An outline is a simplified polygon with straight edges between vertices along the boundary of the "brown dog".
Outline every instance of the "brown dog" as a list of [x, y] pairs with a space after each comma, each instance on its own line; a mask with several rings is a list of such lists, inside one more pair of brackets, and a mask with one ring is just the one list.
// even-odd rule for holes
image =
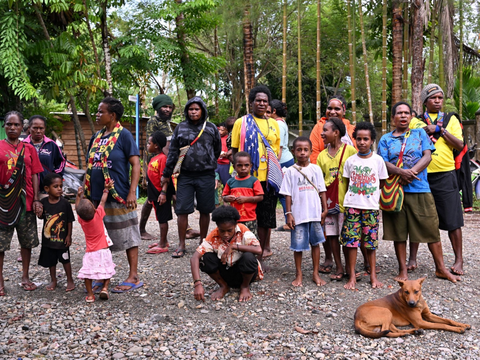
[[[367, 337], [374, 338], [379, 338], [383, 336], [390, 337], [398, 337], [412, 334], [417, 335], [422, 334], [424, 329], [430, 329], [445, 330], [459, 333], [463, 333], [472, 326], [437, 316], [431, 313], [421, 293], [421, 286], [426, 277], [416, 280], [398, 281], [401, 287], [397, 292], [376, 300], [368, 302], [358, 307], [355, 313], [354, 320], [355, 331]], [[414, 329], [402, 330], [399, 329], [395, 326], [407, 326], [412, 324]]]

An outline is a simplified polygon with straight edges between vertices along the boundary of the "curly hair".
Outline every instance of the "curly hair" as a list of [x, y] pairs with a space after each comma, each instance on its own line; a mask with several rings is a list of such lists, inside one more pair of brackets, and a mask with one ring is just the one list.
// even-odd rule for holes
[[95, 215], [96, 210], [93, 204], [90, 200], [86, 199], [81, 199], [76, 209], [77, 215], [82, 219], [86, 221], [89, 221], [93, 219]]
[[369, 130], [370, 132], [370, 137], [373, 142], [376, 138], [376, 130], [374, 126], [369, 122], [360, 122], [356, 124], [353, 134], [353, 138], [356, 139], [357, 133], [360, 130]]
[[158, 146], [159, 150], [161, 150], [166, 146], [167, 140], [165, 135], [160, 131], [156, 131], [151, 135], [151, 139], [152, 143]]
[[272, 113], [274, 109], [277, 115], [278, 116], [283, 118], [287, 117], [287, 107], [285, 103], [277, 99], [273, 99], [270, 103], [271, 109], [272, 107]]
[[116, 120], [119, 121], [123, 115], [124, 111], [124, 107], [120, 100], [117, 99], [112, 97], [106, 97], [100, 102], [107, 105], [107, 108], [108, 112], [117, 114], [116, 115]]
[[340, 134], [340, 137], [343, 137], [346, 133], [346, 127], [342, 120], [336, 117], [330, 117], [327, 121], [326, 119], [326, 123], [331, 123], [333, 127], [333, 130], [338, 130]]
[[396, 111], [398, 107], [398, 106], [402, 105], [406, 105], [409, 109], [411, 115], [412, 111], [411, 105], [406, 102], [402, 101], [400, 101], [393, 105], [391, 112], [391, 115], [394, 116], [396, 115]]
[[212, 216], [212, 221], [214, 221], [217, 225], [227, 223], [232, 223], [236, 224], [240, 218], [240, 215], [237, 209], [231, 206], [222, 205], [215, 209], [212, 213], [211, 218]]
[[242, 157], [246, 157], [248, 158], [250, 163], [251, 163], [251, 158], [250, 154], [244, 151], [239, 151], [241, 152], [237, 152], [233, 157], [233, 164], [236, 165], [238, 158]]
[[43, 181], [43, 185], [48, 187], [54, 183], [52, 182], [56, 179], [59, 179], [63, 181], [63, 179], [61, 175], [57, 173], [49, 173], [44, 177]]
[[268, 99], [268, 103], [270, 103], [272, 99], [271, 98], [271, 93], [268, 87], [264, 85], [258, 85], [256, 86], [250, 90], [248, 97], [249, 103], [252, 104], [255, 100], [257, 94], [260, 93], [264, 93], [267, 95]]
[[312, 144], [311, 140], [307, 137], [303, 136], [300, 136], [294, 139], [292, 146], [294, 150], [295, 148], [297, 143], [300, 142], [308, 142], [311, 150], [312, 148]]

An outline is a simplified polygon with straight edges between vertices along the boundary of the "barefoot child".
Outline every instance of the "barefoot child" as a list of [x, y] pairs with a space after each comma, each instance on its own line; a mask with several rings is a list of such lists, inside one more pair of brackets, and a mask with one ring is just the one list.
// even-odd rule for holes
[[368, 122], [359, 122], [355, 128], [353, 135], [356, 141], [358, 153], [348, 158], [344, 166], [343, 176], [348, 185], [348, 189], [344, 199], [344, 221], [340, 241], [345, 253], [349, 271], [349, 280], [343, 288], [354, 290], [356, 285], [355, 268], [358, 248], [363, 241], [365, 245], [370, 266], [370, 276], [372, 288], [379, 288], [384, 285], [376, 279], [376, 250], [378, 246], [379, 208], [380, 189], [384, 186], [385, 181], [388, 177], [387, 169], [384, 161], [379, 155], [372, 153], [371, 147], [377, 135], [374, 126]]
[[62, 263], [67, 277], [67, 292], [74, 290], [75, 286], [72, 276], [72, 272], [69, 248], [72, 242], [72, 223], [75, 219], [70, 203], [62, 197], [63, 189], [63, 180], [61, 175], [56, 173], [49, 173], [43, 178], [44, 190], [49, 195], [41, 200], [43, 207], [43, 212], [41, 217], [44, 221], [42, 233], [42, 245], [38, 264], [43, 267], [48, 267], [50, 270], [51, 282], [47, 285], [46, 289], [50, 291], [54, 291], [57, 285], [56, 268], [57, 262]]
[[312, 142], [306, 137], [297, 137], [293, 143], [294, 154], [297, 162], [286, 171], [280, 192], [286, 198], [286, 210], [287, 224], [291, 230], [291, 243], [290, 250], [294, 251], [294, 256], [296, 271], [296, 277], [292, 284], [294, 286], [302, 286], [302, 272], [301, 267], [303, 251], [309, 251], [309, 244], [312, 252], [313, 272], [313, 281], [319, 286], [327, 284], [319, 277], [320, 246], [325, 240], [322, 226], [327, 215], [327, 208], [325, 192], [325, 185], [322, 172], [318, 166], [310, 164], [309, 160], [312, 150]]
[[109, 299], [108, 288], [110, 279], [115, 273], [115, 265], [109, 248], [112, 244], [111, 240], [107, 241], [106, 231], [104, 227], [103, 220], [105, 213], [104, 206], [107, 200], [109, 188], [113, 187], [113, 181], [111, 181], [104, 190], [99, 204], [96, 210], [91, 201], [83, 198], [83, 187], [79, 187], [77, 194], [75, 205], [79, 223], [80, 223], [85, 234], [86, 246], [86, 252], [83, 258], [83, 263], [77, 278], [84, 279], [87, 292], [85, 300], [88, 304], [96, 301], [92, 287], [92, 280], [102, 280], [95, 283], [96, 288], [101, 286], [100, 299], [105, 300]]
[[237, 224], [240, 217], [238, 212], [234, 207], [222, 205], [212, 212], [212, 219], [217, 226], [203, 241], [197, 249], [191, 259], [191, 270], [194, 282], [194, 296], [196, 300], [205, 300], [203, 285], [200, 276], [200, 271], [204, 272], [218, 284], [219, 288], [211, 294], [211, 300], [220, 300], [228, 293], [231, 287], [240, 289], [239, 302], [249, 301], [252, 297], [249, 286], [252, 281], [263, 279], [263, 272], [260, 264], [255, 256], [263, 253], [259, 242], [244, 224]]
[[[346, 133], [346, 127], [342, 120], [336, 117], [330, 117], [324, 124], [321, 136], [326, 147], [319, 155], [317, 159], [317, 164], [322, 170], [327, 190], [326, 194], [329, 213], [325, 220], [325, 232], [326, 240], [331, 247], [337, 271], [329, 276], [332, 281], [341, 281], [344, 276], [344, 270], [341, 259], [340, 250], [339, 237], [343, 223], [343, 202], [345, 194], [347, 190], [347, 184], [343, 177], [343, 169], [346, 160], [357, 152], [353, 146], [342, 143], [342, 138]], [[335, 204], [339, 204], [336, 211], [332, 208]]]
[[246, 152], [237, 152], [234, 157], [234, 168], [237, 173], [235, 177], [229, 179], [224, 187], [223, 196], [223, 200], [229, 203], [238, 210], [240, 217], [239, 222], [243, 224], [258, 238], [256, 215], [256, 211], [257, 203], [263, 200], [264, 193], [260, 181], [255, 177], [250, 175], [251, 167], [251, 160], [250, 155]]
[[167, 240], [168, 226], [168, 221], [172, 219], [172, 197], [175, 191], [172, 182], [165, 183], [162, 188], [161, 181], [161, 177], [165, 168], [167, 157], [162, 151], [168, 141], [165, 136], [161, 131], [157, 131], [152, 134], [148, 141], [148, 152], [155, 155], [151, 160], [148, 166], [148, 189], [147, 187], [148, 201], [154, 206], [156, 218], [159, 224], [160, 230], [160, 244], [153, 244], [149, 246], [148, 254], [157, 254], [167, 252], [169, 245]]

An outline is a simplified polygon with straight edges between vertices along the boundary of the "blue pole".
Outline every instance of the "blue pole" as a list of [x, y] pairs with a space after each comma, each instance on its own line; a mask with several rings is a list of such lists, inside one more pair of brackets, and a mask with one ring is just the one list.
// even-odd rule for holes
[[[136, 143], [138, 149], [139, 147], [139, 125], [140, 121], [139, 117], [140, 109], [140, 98], [138, 93], [136, 96], [136, 128], [135, 126], [136, 134]], [[138, 200], [139, 194], [139, 186], [137, 186], [136, 192], [136, 196]]]

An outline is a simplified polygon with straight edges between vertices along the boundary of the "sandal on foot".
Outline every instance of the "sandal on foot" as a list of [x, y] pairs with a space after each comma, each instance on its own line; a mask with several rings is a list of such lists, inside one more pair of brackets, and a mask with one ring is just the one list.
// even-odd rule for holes
[[89, 298], [89, 296], [87, 296], [86, 295], [85, 300], [87, 303], [91, 303], [95, 302], [95, 297], [92, 298], [94, 299]]
[[320, 265], [319, 270], [320, 273], [329, 274], [331, 273], [333, 268], [333, 264], [329, 265]]
[[154, 247], [157, 247], [159, 244], [155, 242], [155, 243], [150, 244], [148, 247], [150, 249]]
[[107, 300], [109, 299], [109, 295], [107, 290], [102, 290], [99, 295], [99, 298], [103, 300]]
[[166, 252], [168, 252], [168, 248], [152, 247], [145, 253], [150, 254], [158, 254]]
[[186, 239], [193, 239], [200, 236], [200, 232], [191, 228], [187, 228], [186, 233]]
[[330, 280], [333, 281], [342, 281], [345, 275], [346, 274], [341, 273], [337, 273], [335, 274], [331, 274], [330, 276]]
[[183, 256], [187, 253], [186, 249], [182, 249], [178, 248], [179, 249], [176, 249], [174, 253], [171, 255], [173, 259], [174, 258], [180, 258], [185, 257]]

